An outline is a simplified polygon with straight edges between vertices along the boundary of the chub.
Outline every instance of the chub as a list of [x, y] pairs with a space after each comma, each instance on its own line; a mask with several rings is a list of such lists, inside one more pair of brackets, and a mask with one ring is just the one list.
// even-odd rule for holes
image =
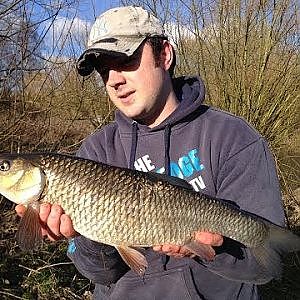
[[115, 167], [76, 157], [49, 153], [37, 153], [33, 154], [0, 154], [0, 193], [13, 202], [27, 206], [25, 214], [21, 220], [17, 234], [19, 246], [26, 250], [34, 248], [42, 238], [38, 212], [40, 203], [58, 203], [71, 218], [76, 231], [89, 239], [116, 247], [124, 261], [137, 273], [143, 274], [148, 265], [144, 256], [137, 248], [142, 247], [150, 247], [154, 245], [169, 244], [184, 245], [195, 254], [206, 260], [212, 260], [216, 252], [213, 247], [195, 242], [194, 235], [196, 231], [207, 231], [217, 233], [234, 240], [249, 248], [266, 276], [279, 277], [281, 270], [281, 257], [284, 253], [300, 250], [300, 238], [287, 229], [276, 225], [260, 217], [244, 211], [226, 201], [216, 199], [194, 191], [186, 181], [158, 174], [141, 172], [124, 168]]

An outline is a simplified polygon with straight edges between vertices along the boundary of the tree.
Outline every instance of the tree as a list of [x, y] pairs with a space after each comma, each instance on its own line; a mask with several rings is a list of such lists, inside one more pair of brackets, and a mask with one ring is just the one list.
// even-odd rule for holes
[[25, 73], [42, 68], [41, 53], [40, 48], [41, 44], [36, 27], [26, 14], [26, 6], [20, 1], [15, 0], [13, 1], [8, 1], [0, 6], [0, 73], [1, 91], [6, 94], [10, 91], [16, 91], [21, 89], [24, 76]]

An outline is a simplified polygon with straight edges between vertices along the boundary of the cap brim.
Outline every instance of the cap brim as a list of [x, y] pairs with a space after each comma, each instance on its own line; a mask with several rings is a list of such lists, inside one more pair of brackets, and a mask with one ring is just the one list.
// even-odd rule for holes
[[134, 38], [136, 39], [128, 38], [120, 40], [111, 39], [93, 44], [91, 48], [87, 49], [79, 58], [77, 61], [77, 69], [78, 73], [82, 76], [87, 76], [91, 74], [95, 70], [95, 66], [101, 64], [101, 60], [110, 59], [123, 57], [125, 58], [132, 55], [134, 52], [141, 44], [144, 41], [145, 37], [141, 37], [140, 39]]
[[88, 47], [89, 49], [93, 48], [94, 49], [98, 49], [116, 52], [119, 52], [127, 55], [128, 56], [132, 55], [135, 50], [139, 47], [144, 40], [145, 40], [146, 36], [141, 36], [137, 37], [137, 36], [132, 37], [128, 36], [130, 37], [124, 37], [118, 38], [118, 37], [102, 39], [94, 43]]

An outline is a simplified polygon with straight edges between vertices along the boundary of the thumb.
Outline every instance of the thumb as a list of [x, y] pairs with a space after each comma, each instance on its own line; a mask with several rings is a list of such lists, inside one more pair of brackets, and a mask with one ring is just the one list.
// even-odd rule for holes
[[18, 216], [23, 217], [26, 210], [26, 207], [24, 205], [18, 204], [17, 206], [16, 204], [15, 210]]

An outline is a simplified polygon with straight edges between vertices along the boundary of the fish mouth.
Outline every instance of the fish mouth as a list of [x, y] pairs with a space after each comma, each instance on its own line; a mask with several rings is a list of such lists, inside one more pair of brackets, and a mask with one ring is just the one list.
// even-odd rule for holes
[[[15, 159], [11, 159], [10, 155], [11, 170], [9, 170], [0, 176], [0, 190], [1, 194], [11, 201], [17, 204], [21, 204], [26, 205], [34, 201], [39, 200], [44, 189], [46, 185], [46, 176], [41, 168], [30, 163], [30, 161], [21, 158]], [[5, 159], [9, 158], [5, 155]], [[0, 156], [0, 161], [2, 158]]]

